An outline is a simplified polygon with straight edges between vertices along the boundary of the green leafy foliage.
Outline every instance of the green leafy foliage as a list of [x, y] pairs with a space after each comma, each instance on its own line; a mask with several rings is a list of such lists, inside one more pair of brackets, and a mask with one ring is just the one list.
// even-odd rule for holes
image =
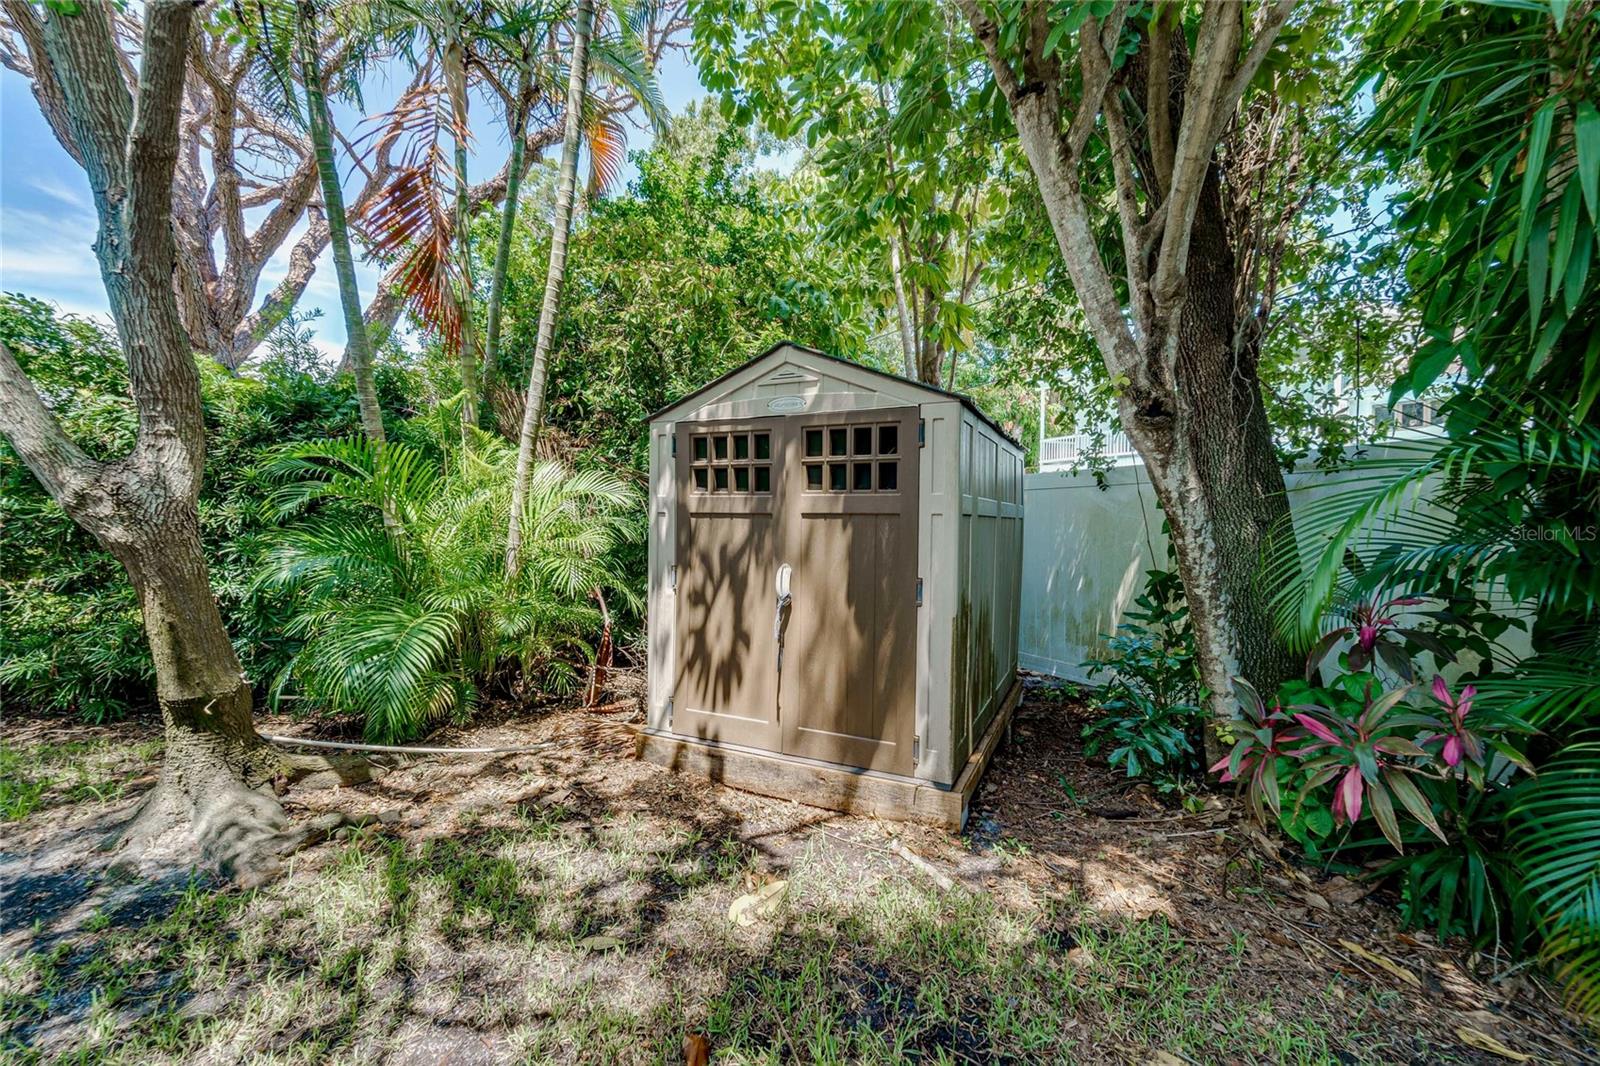
[[[802, 226], [788, 182], [754, 168], [755, 145], [748, 134], [703, 111], [691, 109], [649, 152], [634, 156], [640, 174], [624, 195], [596, 202], [573, 234], [550, 366], [545, 423], [600, 461], [643, 471], [647, 447], [643, 419], [780, 340], [793, 340], [846, 358], [861, 351], [861, 339], [843, 275], [848, 268]], [[544, 289], [548, 227], [517, 236], [507, 283], [508, 342], [500, 379], [525, 382]]]
[[[5, 444], [0, 442], [0, 696], [39, 711], [75, 713], [93, 722], [116, 718], [154, 702], [153, 673], [136, 598], [119, 563], [67, 518]], [[200, 502], [202, 538], [208, 549], [212, 583], [245, 669], [254, 677], [277, 670], [295, 644], [282, 631], [282, 602], [251, 589], [249, 580], [263, 523], [251, 463], [262, 448], [295, 439], [347, 432], [355, 425], [356, 407], [346, 381], [330, 381], [318, 364], [304, 322], [292, 319], [269, 339], [269, 356], [247, 376], [233, 377], [207, 359], [199, 359], [209, 455]], [[114, 337], [97, 321], [60, 315], [41, 301], [7, 293], [0, 297], [0, 333], [74, 440], [95, 456], [110, 457], [127, 451], [136, 425], [124, 365]], [[389, 365], [380, 375], [380, 393], [392, 404], [407, 386], [399, 369]]]
[[1133, 777], [1146, 776], [1164, 788], [1173, 788], [1196, 776], [1200, 767], [1199, 740], [1204, 721], [1194, 643], [1180, 578], [1174, 570], [1148, 570], [1146, 585], [1115, 636], [1107, 638], [1108, 652], [1088, 662], [1090, 676], [1110, 675], [1110, 679], [1093, 703], [1100, 716], [1083, 729], [1086, 754], [1096, 755], [1104, 751], [1108, 762]]
[[524, 520], [529, 545], [517, 577], [508, 582], [504, 574], [504, 531], [515, 451], [499, 440], [480, 433], [469, 448], [454, 450], [393, 441], [379, 451], [358, 437], [282, 447], [262, 463], [262, 476], [276, 486], [268, 500], [283, 525], [268, 537], [255, 587], [289, 595], [291, 608], [286, 630], [303, 643], [278, 677], [274, 695], [293, 691], [321, 709], [360, 716], [366, 737], [383, 743], [410, 740], [446, 718], [463, 719], [485, 696], [568, 692], [577, 686], [603, 626], [595, 592], [634, 595], [610, 567], [611, 549], [628, 534], [627, 511], [636, 498], [622, 478], [600, 470], [575, 471], [552, 461], [533, 469]]

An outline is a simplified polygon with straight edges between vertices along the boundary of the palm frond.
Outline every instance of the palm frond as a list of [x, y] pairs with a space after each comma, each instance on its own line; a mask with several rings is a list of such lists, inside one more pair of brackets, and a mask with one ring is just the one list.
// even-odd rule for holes
[[1572, 744], [1536, 776], [1518, 787], [1512, 812], [1516, 860], [1540, 922], [1544, 941], [1543, 954], [1566, 988], [1574, 1009], [1592, 1015], [1600, 1012], [1600, 740]]

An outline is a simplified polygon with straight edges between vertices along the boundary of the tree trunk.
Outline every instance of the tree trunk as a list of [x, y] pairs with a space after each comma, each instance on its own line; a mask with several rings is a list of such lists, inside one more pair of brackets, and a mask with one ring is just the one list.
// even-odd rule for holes
[[137, 847], [181, 825], [191, 824], [206, 861], [227, 876], [249, 880], [273, 871], [276, 848], [289, 825], [270, 783], [286, 771], [279, 754], [261, 741], [253, 726], [251, 686], [242, 673], [209, 584], [192, 503], [163, 522], [128, 518], [113, 537], [100, 538], [126, 568], [138, 596], [155, 669], [166, 744], [161, 779], [122, 836]]
[[[1167, 35], [1159, 24], [1123, 75], [1133, 74], [1131, 85], [1115, 86], [1111, 59], [1127, 9], [1125, 4], [1109, 16], [1111, 31], [1098, 19], [1087, 20], [1079, 30], [1080, 98], [1069, 123], [1063, 119], [1065, 93], [1074, 78], [1050, 55], [1047, 20], [1033, 20], [1011, 42], [978, 0], [960, 2], [1005, 96], [1077, 297], [1117, 392], [1124, 426], [1138, 449], [1169, 523], [1195, 634], [1200, 673], [1215, 720], [1233, 718], [1232, 677], [1241, 674], [1266, 693], [1294, 671], [1292, 656], [1272, 625], [1269, 593], [1259, 579], [1267, 537], [1287, 526], [1288, 504], [1260, 391], [1254, 347], [1236, 350], [1236, 265], [1222, 208], [1215, 146], [1227, 121], [1293, 7], [1293, 0], [1277, 0], [1241, 60], [1237, 7], [1205, 7], [1192, 64], [1183, 34]], [[1102, 116], [1115, 184], [1129, 301], [1124, 305], [1105, 265], [1080, 171], [1089, 134]], [[1119, 93], [1127, 88], [1157, 113], [1141, 134], [1156, 141], [1132, 144]], [[1141, 173], [1149, 218], [1141, 219], [1134, 184]], [[1142, 236], [1149, 223], [1160, 223], [1153, 249]], [[1168, 152], [1167, 117], [1179, 130]], [[1137, 91], [1145, 76], [1155, 81], [1145, 94]]]
[[300, 7], [300, 50], [303, 80], [306, 94], [310, 134], [317, 163], [326, 220], [347, 336], [347, 354], [354, 377], [363, 430], [372, 443], [380, 445], [386, 440], [381, 411], [376, 396], [371, 349], [357, 283], [342, 192], [331, 142], [331, 124], [315, 42], [315, 7], [304, 1]]
[[1233, 676], [1244, 676], [1269, 696], [1279, 683], [1298, 672], [1297, 661], [1272, 624], [1271, 592], [1260, 579], [1264, 551], [1270, 536], [1287, 527], [1289, 509], [1283, 472], [1278, 462], [1257, 376], [1258, 351], [1251, 346], [1235, 354], [1234, 339], [1239, 313], [1235, 300], [1235, 259], [1229, 243], [1217, 179], [1213, 172], [1201, 197], [1191, 238], [1186, 297], [1179, 326], [1176, 406], [1141, 404], [1127, 391], [1120, 397], [1123, 422], [1144, 460], [1157, 496], [1167, 516], [1195, 636], [1200, 668], [1214, 717], [1220, 722], [1234, 716]]
[[521, 517], [544, 400], [547, 362], [564, 274], [573, 207], [583, 105], [586, 86], [587, 56], [593, 11], [592, 0], [579, 0], [571, 61], [562, 161], [560, 169], [546, 285], [519, 439], [519, 445], [508, 526], [506, 573], [513, 577], [520, 567]]
[[206, 858], [227, 874], [247, 881], [270, 875], [283, 851], [306, 838], [290, 832], [276, 796], [262, 784], [300, 762], [279, 756], [262, 744], [251, 721], [251, 695], [213, 597], [200, 541], [197, 501], [202, 479], [205, 443], [198, 370], [179, 316], [172, 278], [177, 265], [172, 223], [172, 185], [192, 4], [177, 0], [151, 0], [146, 6], [136, 104], [126, 87], [106, 5], [48, 9], [42, 37], [52, 63], [59, 69], [75, 145], [79, 146], [100, 222], [95, 250], [128, 369], [129, 390], [138, 411], [138, 433], [130, 454], [109, 463], [92, 459], [68, 437], [6, 346], [0, 343], [0, 430], [55, 501], [123, 564], [139, 598], [165, 724], [166, 752], [160, 780], [121, 839], [141, 844], [170, 829], [188, 826]]
[[508, 167], [508, 177], [494, 264], [487, 312], [486, 343], [482, 369], [482, 385], [487, 395], [498, 372], [499, 342], [504, 292], [524, 164], [525, 146], [524, 127], [527, 121], [527, 103], [531, 90], [531, 60], [522, 68], [513, 113], [508, 116], [512, 149]]
[[904, 363], [904, 374], [909, 379], [916, 380], [918, 376], [918, 364], [916, 342], [908, 308], [897, 233], [891, 232], [888, 239], [891, 272], [896, 303], [897, 319]]
[[460, 26], [452, 26], [455, 36], [446, 47], [444, 65], [452, 113], [452, 130], [456, 187], [453, 232], [461, 289], [459, 296], [460, 325], [458, 343], [458, 361], [464, 398], [461, 414], [463, 426], [477, 427], [479, 420], [478, 354], [473, 309], [473, 282], [469, 225], [470, 209], [467, 169], [468, 107], [464, 47], [459, 38]]

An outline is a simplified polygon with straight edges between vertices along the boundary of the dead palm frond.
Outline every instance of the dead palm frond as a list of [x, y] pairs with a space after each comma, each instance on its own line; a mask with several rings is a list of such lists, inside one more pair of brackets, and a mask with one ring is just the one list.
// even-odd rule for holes
[[460, 262], [453, 249], [454, 227], [451, 205], [458, 177], [441, 140], [448, 121], [444, 103], [444, 86], [431, 78], [409, 89], [392, 110], [374, 118], [375, 128], [362, 141], [371, 151], [402, 146], [401, 163], [392, 180], [363, 209], [356, 221], [375, 257], [402, 257], [397, 272], [400, 290], [413, 314], [452, 349], [460, 345], [462, 326], [461, 304], [468, 296]]

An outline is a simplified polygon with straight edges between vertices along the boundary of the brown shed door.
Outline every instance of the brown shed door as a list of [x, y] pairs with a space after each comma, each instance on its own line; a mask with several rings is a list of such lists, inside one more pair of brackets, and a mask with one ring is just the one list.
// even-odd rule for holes
[[916, 696], [918, 413], [916, 407], [791, 418], [785, 471], [782, 561], [792, 566], [792, 603], [785, 631], [778, 713], [785, 753], [908, 775], [914, 770], [912, 754]]
[[777, 504], [783, 466], [782, 417], [713, 424], [680, 423], [676, 430], [676, 466], [679, 509], [676, 540], [677, 676], [673, 699], [673, 730], [682, 734], [779, 751], [776, 711], [775, 570], [780, 533]]
[[[828, 761], [910, 775], [916, 694], [918, 419], [916, 407], [678, 426], [677, 665], [673, 728], [675, 732]], [[782, 618], [782, 658], [775, 635], [778, 572], [788, 565], [792, 600]]]

